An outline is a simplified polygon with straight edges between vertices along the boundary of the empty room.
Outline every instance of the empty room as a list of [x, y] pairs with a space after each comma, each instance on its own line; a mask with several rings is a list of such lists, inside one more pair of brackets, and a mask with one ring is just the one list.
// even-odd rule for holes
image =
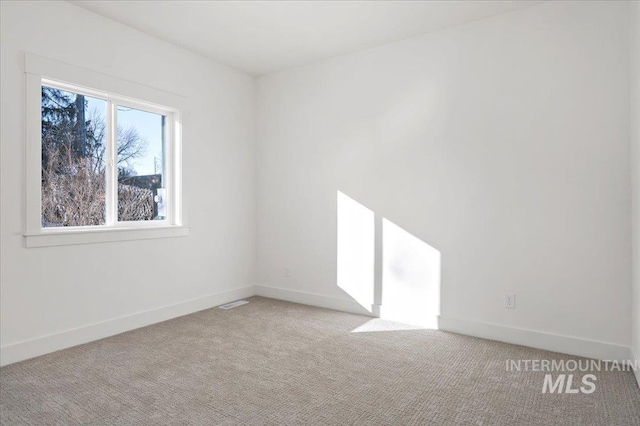
[[640, 425], [640, 1], [12, 1], [0, 0], [0, 425], [58, 425]]

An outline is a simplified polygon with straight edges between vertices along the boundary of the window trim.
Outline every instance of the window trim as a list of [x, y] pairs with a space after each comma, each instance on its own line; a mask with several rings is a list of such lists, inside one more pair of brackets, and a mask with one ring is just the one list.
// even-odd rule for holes
[[[185, 225], [182, 191], [182, 131], [186, 99], [179, 95], [93, 71], [66, 64], [27, 53], [25, 57], [26, 102], [25, 157], [26, 168], [25, 185], [25, 247], [35, 247], [158, 238], [189, 235], [189, 227]], [[150, 221], [117, 221], [117, 202], [107, 206], [106, 225], [67, 227], [42, 227], [41, 186], [41, 85], [48, 86], [106, 100], [107, 138], [111, 138], [115, 130], [115, 113], [118, 105], [134, 108], [167, 116], [167, 136], [165, 146], [167, 167], [164, 176], [169, 203], [166, 219]], [[111, 191], [110, 198], [117, 197], [117, 177], [112, 166], [107, 168], [107, 191]], [[115, 161], [115, 143], [107, 143], [109, 163]]]

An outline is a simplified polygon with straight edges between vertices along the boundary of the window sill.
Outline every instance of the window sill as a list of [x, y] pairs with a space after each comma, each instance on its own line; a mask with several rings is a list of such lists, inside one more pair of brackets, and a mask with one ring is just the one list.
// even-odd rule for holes
[[112, 228], [102, 229], [80, 230], [65, 229], [64, 231], [46, 231], [39, 233], [25, 235], [25, 243], [27, 248], [98, 243], [109, 242], [178, 237], [188, 236], [190, 228], [186, 226], [165, 226], [161, 227], [127, 228]]

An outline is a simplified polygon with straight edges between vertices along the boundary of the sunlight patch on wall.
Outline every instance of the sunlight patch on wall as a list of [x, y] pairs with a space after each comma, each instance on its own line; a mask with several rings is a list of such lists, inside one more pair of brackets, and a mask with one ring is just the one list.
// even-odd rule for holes
[[437, 328], [437, 318], [440, 313], [440, 292], [441, 258], [440, 252], [387, 219], [382, 219], [383, 237], [382, 298], [381, 318], [389, 320], [431, 328]]
[[374, 212], [354, 200], [338, 190], [337, 197], [337, 285], [362, 306], [370, 312], [372, 308], [374, 293], [375, 232]]

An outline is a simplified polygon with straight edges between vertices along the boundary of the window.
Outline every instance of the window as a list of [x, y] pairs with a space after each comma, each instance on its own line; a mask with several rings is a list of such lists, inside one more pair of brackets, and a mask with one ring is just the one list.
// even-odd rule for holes
[[[178, 108], [165, 106], [153, 100], [175, 100], [175, 95], [48, 60], [27, 55], [25, 66], [27, 74], [27, 246], [70, 244], [99, 241], [111, 241], [186, 235], [182, 222], [180, 171], [181, 114]], [[35, 100], [40, 104], [36, 118]], [[75, 75], [81, 81], [71, 82]], [[120, 93], [108, 89], [122, 89]]]
[[169, 142], [167, 135], [172, 113], [158, 108], [132, 107], [137, 104], [131, 101], [125, 102], [113, 96], [89, 96], [85, 90], [43, 79], [41, 96], [42, 156], [42, 227], [112, 226], [151, 221], [164, 222], [169, 218], [167, 206], [170, 202], [165, 171]]

